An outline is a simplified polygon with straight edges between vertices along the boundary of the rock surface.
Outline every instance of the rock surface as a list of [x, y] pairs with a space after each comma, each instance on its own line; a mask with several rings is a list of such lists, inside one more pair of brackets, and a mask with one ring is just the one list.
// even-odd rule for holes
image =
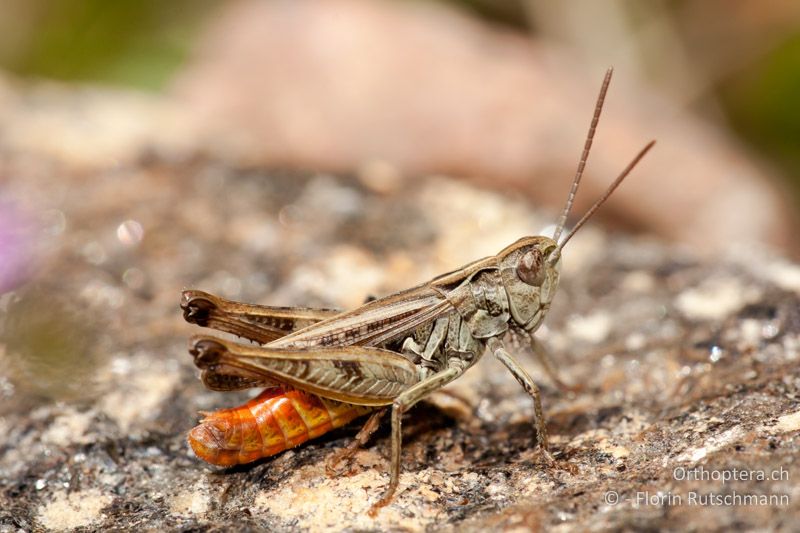
[[[0, 148], [5, 213], [16, 213], [14, 235], [28, 238], [29, 246], [5, 250], [30, 257], [14, 292], [0, 297], [0, 531], [130, 529], [400, 530], [468, 530], [744, 529], [789, 530], [800, 520], [800, 374], [800, 267], [751, 247], [703, 264], [690, 253], [643, 238], [608, 235], [595, 226], [586, 227], [566, 248], [561, 290], [538, 336], [548, 347], [562, 379], [580, 387], [570, 394], [556, 389], [523, 346], [513, 348], [540, 383], [553, 448], [561, 468], [548, 468], [534, 447], [533, 404], [504, 368], [489, 356], [448, 389], [452, 392], [415, 406], [404, 422], [404, 471], [396, 500], [373, 520], [365, 512], [387, 483], [388, 423], [356, 457], [350, 475], [326, 477], [324, 461], [354, 436], [358, 423], [267, 460], [227, 470], [209, 467], [194, 458], [184, 439], [200, 411], [236, 405], [248, 396], [204, 391], [186, 349], [186, 338], [199, 330], [183, 323], [178, 305], [182, 288], [200, 288], [230, 298], [269, 304], [353, 307], [366, 297], [402, 289], [500, 249], [522, 235], [537, 233], [555, 218], [515, 200], [442, 177], [400, 183], [381, 173], [355, 176], [305, 175], [242, 167], [201, 153], [154, 146], [145, 151], [136, 142], [133, 163], [98, 165], [89, 170], [49, 151]], [[79, 120], [48, 140], [55, 145], [80, 136]]]

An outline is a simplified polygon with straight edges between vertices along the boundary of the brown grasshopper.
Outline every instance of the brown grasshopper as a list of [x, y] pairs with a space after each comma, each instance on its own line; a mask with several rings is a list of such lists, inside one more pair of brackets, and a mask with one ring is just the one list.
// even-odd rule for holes
[[489, 350], [508, 369], [534, 401], [536, 442], [547, 462], [552, 464], [538, 387], [527, 372], [504, 348], [503, 339], [510, 331], [534, 341], [532, 336], [546, 315], [558, 285], [561, 252], [568, 241], [600, 207], [654, 144], [654, 140], [646, 145], [559, 244], [586, 163], [612, 73], [610, 68], [603, 82], [578, 168], [553, 237], [533, 236], [521, 238], [492, 257], [481, 259], [410, 289], [365, 303], [352, 311], [258, 306], [228, 301], [200, 291], [184, 291], [181, 305], [187, 321], [244, 337], [261, 345], [246, 345], [208, 336], [192, 337], [190, 350], [208, 388], [225, 391], [267, 386], [269, 392], [243, 406], [210, 414], [190, 435], [190, 443], [200, 457], [212, 463], [226, 465], [251, 461], [293, 446], [375, 409], [352, 445], [335, 456], [329, 466], [352, 453], [378, 426], [381, 415], [391, 406], [391, 472], [389, 485], [370, 513], [389, 503], [398, 487], [401, 462], [401, 416], [417, 402], [459, 377]]

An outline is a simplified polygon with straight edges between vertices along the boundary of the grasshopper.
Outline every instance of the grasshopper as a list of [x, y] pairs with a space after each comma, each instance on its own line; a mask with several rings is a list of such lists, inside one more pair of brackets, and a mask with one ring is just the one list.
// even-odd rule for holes
[[[208, 389], [226, 391], [265, 386], [269, 392], [239, 408], [212, 413], [190, 435], [190, 442], [200, 457], [216, 464], [235, 464], [271, 455], [371, 411], [371, 416], [352, 444], [333, 457], [329, 467], [352, 453], [376, 429], [383, 413], [391, 408], [391, 446], [390, 481], [380, 499], [372, 506], [371, 515], [391, 501], [398, 486], [401, 467], [402, 417], [417, 402], [459, 377], [479, 360], [487, 349], [508, 369], [534, 401], [536, 443], [548, 464], [555, 463], [549, 449], [539, 390], [529, 374], [504, 347], [503, 338], [511, 332], [535, 343], [533, 335], [548, 311], [559, 283], [560, 259], [565, 245], [600, 207], [656, 142], [648, 143], [560, 242], [588, 156], [611, 76], [611, 68], [604, 78], [579, 164], [553, 236], [530, 236], [521, 238], [492, 257], [483, 258], [417, 286], [373, 301], [347, 312], [324, 309], [269, 307], [232, 302], [200, 291], [184, 291], [181, 304], [187, 321], [240, 336], [260, 344], [242, 344], [209, 336], [194, 336], [189, 349]], [[292, 403], [292, 410], [277, 406]]]

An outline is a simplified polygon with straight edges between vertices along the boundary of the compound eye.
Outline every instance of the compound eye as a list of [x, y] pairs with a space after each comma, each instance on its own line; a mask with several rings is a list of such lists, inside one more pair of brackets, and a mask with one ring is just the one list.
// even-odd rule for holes
[[533, 248], [525, 253], [521, 258], [517, 266], [517, 276], [525, 283], [534, 286], [539, 286], [544, 282], [546, 269], [543, 254], [537, 249]]

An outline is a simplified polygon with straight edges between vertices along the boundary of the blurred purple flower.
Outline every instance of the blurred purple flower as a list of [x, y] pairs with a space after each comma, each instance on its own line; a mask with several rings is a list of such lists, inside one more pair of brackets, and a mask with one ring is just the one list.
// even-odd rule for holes
[[0, 202], [0, 293], [8, 292], [21, 284], [31, 272], [31, 266], [34, 234], [33, 225], [28, 218], [18, 209], [8, 202]]

